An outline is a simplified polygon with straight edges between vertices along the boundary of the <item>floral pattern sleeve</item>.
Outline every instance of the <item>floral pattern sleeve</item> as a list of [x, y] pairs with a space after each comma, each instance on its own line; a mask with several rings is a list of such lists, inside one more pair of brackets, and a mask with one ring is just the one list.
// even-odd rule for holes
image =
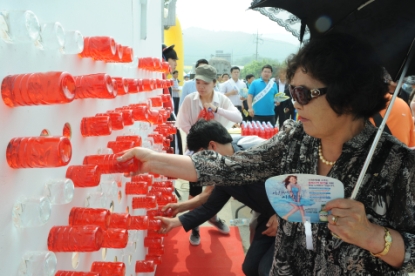
[[280, 160], [284, 159], [283, 155], [290, 139], [295, 133], [295, 129], [288, 123], [284, 130], [270, 139], [257, 146], [245, 151], [240, 151], [231, 156], [223, 156], [216, 152], [207, 150], [192, 155], [192, 160], [198, 175], [198, 184], [203, 186], [210, 185], [238, 185], [251, 184], [260, 181], [264, 181], [270, 177], [281, 174]]

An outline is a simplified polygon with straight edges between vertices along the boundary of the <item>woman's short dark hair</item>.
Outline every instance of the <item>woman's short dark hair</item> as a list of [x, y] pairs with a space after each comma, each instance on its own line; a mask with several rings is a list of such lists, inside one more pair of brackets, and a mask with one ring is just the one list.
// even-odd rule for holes
[[347, 114], [353, 114], [355, 118], [368, 118], [385, 108], [387, 101], [388, 86], [384, 81], [384, 70], [374, 52], [373, 48], [365, 42], [360, 41], [356, 38], [345, 34], [331, 34], [312, 39], [300, 49], [298, 53], [290, 56], [287, 60], [287, 80], [289, 84], [294, 76], [298, 68], [300, 68], [313, 77], [325, 84], [328, 89], [326, 98], [330, 106], [338, 115]]
[[187, 136], [187, 146], [190, 151], [196, 152], [202, 149], [207, 149], [210, 141], [214, 141], [220, 144], [224, 145], [232, 142], [233, 140], [231, 136], [225, 127], [218, 122], [213, 120], [207, 121], [203, 119], [200, 119], [191, 127]]

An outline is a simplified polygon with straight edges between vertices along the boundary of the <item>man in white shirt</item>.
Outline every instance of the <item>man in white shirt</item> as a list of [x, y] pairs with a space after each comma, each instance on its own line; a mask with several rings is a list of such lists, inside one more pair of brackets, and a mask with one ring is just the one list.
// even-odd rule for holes
[[236, 66], [235, 66], [230, 69], [231, 73], [231, 78], [225, 82], [221, 85], [220, 90], [224, 95], [228, 97], [234, 105], [240, 112], [242, 117], [244, 117], [243, 113], [242, 112], [242, 100], [240, 94], [239, 96], [239, 91], [244, 88], [246, 88], [246, 83], [239, 79], [240, 72], [240, 68]]

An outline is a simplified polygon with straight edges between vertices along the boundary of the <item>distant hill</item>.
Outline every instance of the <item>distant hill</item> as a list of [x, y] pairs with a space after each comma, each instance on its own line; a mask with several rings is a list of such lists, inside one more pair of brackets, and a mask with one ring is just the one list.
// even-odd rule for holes
[[[184, 30], [183, 29], [184, 51], [184, 62], [187, 66], [195, 64], [198, 59], [203, 58], [208, 60], [215, 54], [216, 50], [221, 50], [225, 53], [233, 54], [232, 65], [246, 65], [244, 64], [237, 64], [234, 62], [245, 60], [249, 57], [254, 57], [256, 52], [255, 35], [241, 32], [214, 31], [198, 28], [189, 28]], [[276, 59], [280, 62], [284, 61], [289, 54], [294, 53], [298, 50], [298, 45], [283, 41], [278, 40], [278, 36], [273, 39], [269, 37], [264, 37], [262, 41], [258, 43], [258, 53], [261, 58], [267, 58]]]

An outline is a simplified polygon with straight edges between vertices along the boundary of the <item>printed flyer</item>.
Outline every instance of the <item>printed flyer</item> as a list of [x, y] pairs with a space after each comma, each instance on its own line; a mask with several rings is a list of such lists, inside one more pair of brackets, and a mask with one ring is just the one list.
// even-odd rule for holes
[[308, 174], [287, 174], [269, 178], [265, 183], [267, 195], [271, 204], [278, 215], [284, 219], [291, 222], [304, 222], [307, 220], [312, 223], [323, 223], [327, 222], [328, 213], [323, 210], [326, 203], [333, 199], [340, 198], [344, 198], [344, 186], [339, 180], [324, 176]]

